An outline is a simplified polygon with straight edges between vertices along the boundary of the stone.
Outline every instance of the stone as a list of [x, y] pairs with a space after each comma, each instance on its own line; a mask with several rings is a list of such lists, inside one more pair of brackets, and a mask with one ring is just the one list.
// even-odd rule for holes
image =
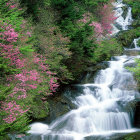
[[54, 120], [59, 117], [65, 114], [71, 110], [76, 108], [76, 106], [72, 103], [70, 99], [69, 100], [66, 96], [65, 97], [63, 93], [56, 93], [58, 94], [54, 96], [50, 96], [47, 100], [49, 104], [49, 113], [46, 118], [45, 123], [49, 124]]
[[94, 79], [93, 77], [95, 77], [95, 76], [99, 70], [104, 69], [108, 67], [108, 62], [105, 61], [96, 65], [93, 65], [92, 67], [92, 65], [87, 68], [83, 74], [84, 75], [80, 78], [79, 83], [84, 84], [89, 83], [93, 83]]

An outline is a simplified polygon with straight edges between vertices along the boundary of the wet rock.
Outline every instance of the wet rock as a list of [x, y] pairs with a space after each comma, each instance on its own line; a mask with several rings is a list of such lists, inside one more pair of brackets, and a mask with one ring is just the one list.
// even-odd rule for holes
[[140, 140], [140, 132], [136, 132], [134, 133], [128, 134], [119, 138], [120, 139], [115, 139], [118, 140]]
[[63, 95], [65, 94], [58, 94], [54, 96], [48, 98], [49, 108], [49, 113], [45, 121], [45, 123], [49, 124], [50, 123], [57, 118], [65, 114], [71, 110], [76, 108], [76, 106], [71, 102], [72, 101]]
[[[40, 135], [36, 135], [38, 134], [34, 135], [36, 134], [28, 136], [23, 137], [24, 139], [25, 140], [42, 140], [42, 136]], [[22, 140], [21, 138], [20, 140]]]
[[136, 65], [136, 63], [128, 63], [123, 66], [127, 67], [135, 67]]
[[108, 62], [104, 62], [97, 64], [98, 65], [89, 66], [86, 70], [81, 78], [80, 77], [79, 83], [85, 84], [88, 83], [93, 83], [94, 79], [93, 76], [94, 78], [97, 73], [97, 71], [102, 70], [100, 69], [104, 69], [108, 67]]
[[113, 135], [109, 135], [95, 136], [88, 136], [84, 139], [87, 140], [120, 140], [120, 136], [121, 137], [125, 135], [127, 134], [115, 134]]
[[122, 26], [116, 22], [114, 25], [118, 30], [122, 30]]
[[123, 12], [122, 17], [125, 19], [127, 15], [128, 9], [127, 5], [126, 7], [125, 5], [123, 8], [122, 6]]
[[136, 106], [134, 118], [134, 126], [140, 128], [140, 98], [136, 100], [138, 100], [138, 103], [137, 101]]
[[95, 66], [90, 66], [89, 69], [88, 67], [86, 71], [90, 72], [99, 70], [104, 69], [108, 67], [108, 62], [103, 62], [98, 64]]

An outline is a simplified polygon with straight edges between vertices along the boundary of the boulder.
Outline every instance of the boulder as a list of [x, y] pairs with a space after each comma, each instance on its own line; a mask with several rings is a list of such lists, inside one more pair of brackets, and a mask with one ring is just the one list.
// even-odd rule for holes
[[56, 93], [58, 94], [54, 96], [50, 96], [47, 100], [49, 104], [49, 113], [46, 118], [45, 123], [49, 124], [54, 120], [59, 117], [65, 114], [71, 110], [76, 108], [76, 106], [72, 103], [70, 99], [69, 99], [65, 96], [64, 96], [63, 92], [62, 94]]
[[105, 61], [96, 65], [90, 65], [85, 71], [81, 77], [79, 81], [79, 83], [84, 84], [89, 83], [93, 83], [94, 82], [94, 78], [98, 71], [102, 69], [106, 69], [108, 66], [108, 62]]

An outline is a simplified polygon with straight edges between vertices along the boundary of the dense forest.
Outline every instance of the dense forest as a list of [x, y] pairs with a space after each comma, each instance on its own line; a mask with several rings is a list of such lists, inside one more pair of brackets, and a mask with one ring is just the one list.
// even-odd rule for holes
[[[8, 134], [26, 134], [30, 128], [29, 125], [33, 120], [40, 120], [46, 117], [50, 110], [50, 106], [47, 100], [50, 96], [55, 96], [65, 86], [70, 84], [77, 83], [81, 76], [90, 65], [94, 66], [103, 61], [108, 61], [113, 56], [118, 55], [123, 53], [123, 47], [126, 46], [136, 38], [140, 37], [140, 0], [124, 0], [124, 2], [132, 7], [132, 13], [135, 19], [132, 26], [132, 29], [117, 36], [112, 36], [112, 25], [117, 18], [114, 13], [112, 3], [115, 0], [39, 0], [41, 1], [33, 0], [0, 0], [0, 117], [0, 140], [9, 140]], [[140, 59], [136, 60], [137, 65], [132, 68], [127, 68], [134, 73], [137, 80], [140, 84]]]

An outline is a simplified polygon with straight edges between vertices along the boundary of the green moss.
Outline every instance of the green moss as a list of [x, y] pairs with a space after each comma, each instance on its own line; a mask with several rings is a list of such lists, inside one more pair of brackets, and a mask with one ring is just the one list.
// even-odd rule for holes
[[121, 45], [122, 43], [122, 46], [127, 47], [129, 48], [132, 43], [134, 39], [140, 37], [140, 27], [137, 27], [137, 28], [126, 31], [124, 31], [120, 32], [117, 36], [117, 40], [118, 40]]
[[11, 140], [8, 135], [4, 135], [6, 136], [0, 136], [0, 140]]
[[129, 134], [119, 139], [122, 140], [139, 140], [140, 138], [140, 132], [134, 132], [136, 133]]
[[140, 41], [139, 39], [137, 43], [138, 45], [139, 47], [140, 45]]

